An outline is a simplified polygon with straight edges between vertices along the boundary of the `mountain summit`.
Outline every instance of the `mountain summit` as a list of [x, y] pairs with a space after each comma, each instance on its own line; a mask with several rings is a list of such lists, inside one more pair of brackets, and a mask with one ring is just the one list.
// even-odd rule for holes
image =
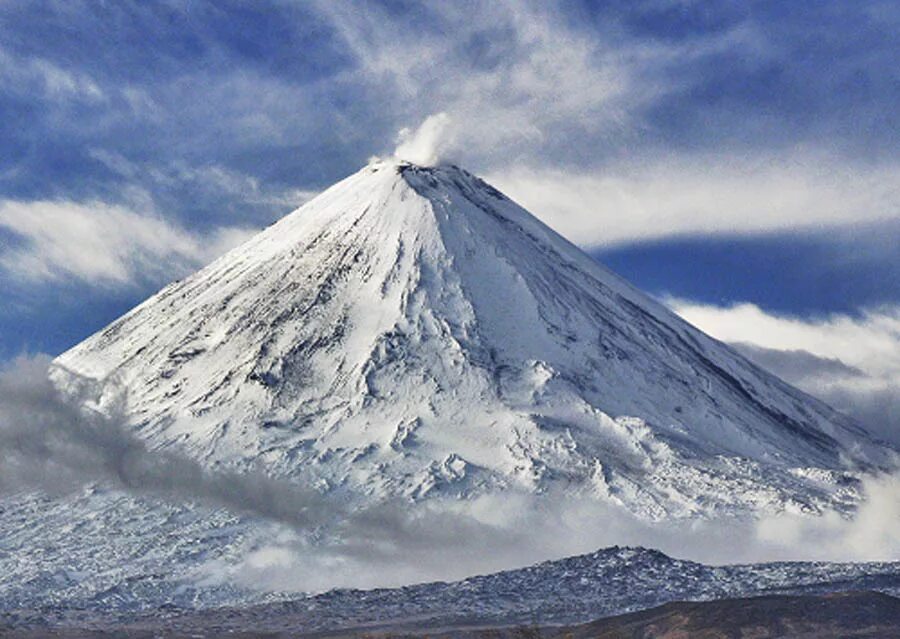
[[485, 182], [455, 166], [425, 168], [398, 161], [377, 161], [342, 181], [191, 277], [174, 283], [56, 360], [53, 378], [64, 389], [90, 381], [96, 393], [92, 403], [102, 410], [124, 394], [131, 426], [154, 445], [178, 447], [207, 462], [261, 465], [273, 474], [314, 479], [323, 492], [338, 490], [373, 496], [466, 497], [497, 489], [564, 490], [622, 504], [648, 518], [766, 509], [817, 510], [849, 499], [851, 467], [884, 463], [887, 452], [848, 419], [755, 366], [729, 348], [697, 330], [605, 268]]

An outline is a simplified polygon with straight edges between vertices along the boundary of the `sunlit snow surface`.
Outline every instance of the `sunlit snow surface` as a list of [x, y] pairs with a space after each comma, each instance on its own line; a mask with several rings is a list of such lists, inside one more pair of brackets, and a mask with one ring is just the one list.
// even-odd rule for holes
[[[172, 285], [57, 359], [53, 378], [62, 389], [93, 388], [91, 407], [106, 410], [124, 397], [130, 426], [152, 446], [180, 450], [208, 464], [264, 469], [270, 475], [303, 480], [342, 503], [377, 504], [381, 500], [466, 499], [513, 490], [540, 494], [558, 490], [571, 497], [618, 506], [646, 520], [852, 509], [858, 495], [858, 471], [889, 462], [888, 451], [847, 419], [761, 370], [634, 289], [484, 182], [457, 167], [423, 168], [393, 161], [378, 161], [359, 171], [196, 274]], [[0, 529], [0, 600], [5, 608], [35, 606], [38, 601], [115, 608], [165, 603], [214, 605], [256, 601], [261, 595], [219, 584], [205, 569], [234, 561], [277, 530], [190, 506], [145, 505], [114, 493], [92, 492], [52, 503], [30, 496], [3, 502]]]

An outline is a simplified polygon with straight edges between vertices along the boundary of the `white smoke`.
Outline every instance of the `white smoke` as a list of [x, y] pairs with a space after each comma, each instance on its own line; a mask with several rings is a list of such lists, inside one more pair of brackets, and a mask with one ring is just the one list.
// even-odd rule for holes
[[452, 146], [453, 138], [452, 119], [445, 111], [428, 116], [415, 131], [406, 127], [399, 131], [397, 137], [397, 146], [392, 154], [399, 159], [423, 166], [433, 166], [439, 163]]

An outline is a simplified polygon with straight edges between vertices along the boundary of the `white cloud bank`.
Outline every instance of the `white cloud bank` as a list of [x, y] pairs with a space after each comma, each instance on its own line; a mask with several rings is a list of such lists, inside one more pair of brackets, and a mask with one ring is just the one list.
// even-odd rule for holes
[[820, 517], [806, 517], [790, 514], [762, 518], [756, 524], [756, 538], [759, 543], [771, 546], [777, 556], [787, 551], [786, 557], [811, 560], [896, 561], [900, 556], [900, 533], [897, 524], [900, 520], [900, 474], [866, 477], [863, 481], [866, 498], [852, 519], [847, 519], [834, 512], [828, 512]]
[[798, 387], [856, 418], [876, 434], [900, 446], [900, 305], [867, 311], [858, 317], [837, 314], [817, 319], [802, 319], [769, 313], [755, 305], [747, 303], [726, 307], [704, 305], [678, 299], [669, 301], [670, 306], [685, 319], [720, 340], [734, 344], [744, 354]]
[[81, 203], [62, 201], [7, 201], [0, 201], [0, 232], [11, 236], [12, 240], [0, 246], [0, 267], [8, 273], [25, 281], [42, 282], [75, 279], [95, 284], [118, 286], [179, 275], [204, 264], [248, 238], [254, 231], [237, 227], [222, 227], [206, 234], [192, 233], [158, 216], [139, 213], [124, 207], [97, 202]]
[[827, 156], [739, 157], [717, 156], [668, 158], [640, 164], [633, 162], [591, 172], [517, 168], [496, 171], [486, 176], [489, 181], [559, 232], [583, 246], [609, 245], [685, 234], [749, 233], [833, 227], [900, 218], [900, 166], [856, 167]]

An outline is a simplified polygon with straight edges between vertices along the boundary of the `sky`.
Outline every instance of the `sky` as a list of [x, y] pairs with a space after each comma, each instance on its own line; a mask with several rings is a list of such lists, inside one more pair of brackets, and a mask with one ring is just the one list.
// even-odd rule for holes
[[878, 434], [900, 440], [900, 109], [900, 6], [891, 0], [830, 1], [812, 3], [663, 0], [504, 2], [227, 2], [23, 2], [0, 2], [0, 334], [0, 363], [24, 354], [58, 354], [97, 330], [171, 280], [184, 276], [367, 163], [368, 158], [399, 152], [423, 162], [454, 162], [485, 178], [587, 251], [704, 329], [790, 381], [859, 418]]

